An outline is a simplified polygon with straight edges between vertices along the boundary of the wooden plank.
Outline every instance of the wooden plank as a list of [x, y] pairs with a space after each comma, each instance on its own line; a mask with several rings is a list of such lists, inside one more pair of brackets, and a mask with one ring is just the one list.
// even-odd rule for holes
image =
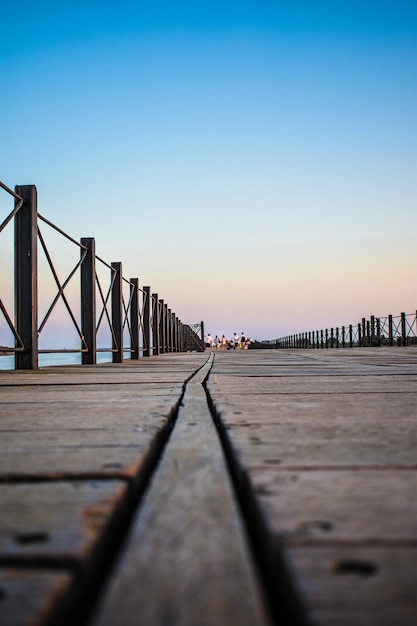
[[61, 564], [77, 563], [77, 567], [88, 568], [94, 554], [100, 549], [99, 545], [109, 533], [111, 527], [131, 504], [128, 486], [125, 482], [115, 481], [74, 481], [68, 482], [17, 484], [0, 484], [0, 500], [2, 513], [0, 519], [0, 563], [17, 564], [27, 563], [32, 564], [40, 563]]
[[263, 515], [268, 522], [268, 529], [274, 536], [273, 541], [291, 545], [332, 544], [344, 541], [351, 544], [361, 543], [417, 546], [417, 472], [413, 470], [390, 470], [366, 469], [346, 470], [341, 468], [336, 470], [277, 471], [273, 469], [249, 470], [251, 485]]
[[417, 546], [417, 435], [416, 350], [375, 352], [357, 349], [354, 353], [330, 351], [311, 357], [311, 351], [298, 351], [286, 354], [240, 354], [227, 359], [226, 355], [216, 358], [207, 386], [210, 396], [223, 427], [239, 488], [253, 522], [252, 528], [272, 590], [274, 580], [280, 580], [285, 592], [277, 596], [275, 607], [277, 614], [295, 623], [323, 625], [366, 626], [413, 626], [417, 621], [415, 562]]
[[327, 418], [314, 419], [298, 417], [292, 421], [270, 424], [254, 423], [254, 413], [244, 413], [243, 406], [239, 403], [242, 417], [247, 415], [249, 424], [224, 421], [232, 447], [242, 463], [247, 466], [274, 465], [286, 468], [297, 467], [321, 467], [352, 466], [363, 467], [369, 466], [392, 467], [405, 466], [417, 469], [416, 451], [417, 445], [416, 420], [407, 417], [392, 421], [365, 420], [357, 419], [332, 420], [331, 416]]
[[72, 576], [68, 573], [27, 568], [26, 570], [10, 568], [0, 568], [0, 625], [5, 626], [42, 626], [48, 623], [55, 623], [64, 624], [68, 603], [68, 599], [71, 594]]
[[292, 547], [285, 551], [286, 564], [302, 595], [304, 607], [309, 623], [324, 626], [415, 626], [417, 614], [416, 573], [417, 549], [408, 547], [402, 548], [385, 546], [373, 547], [346, 547], [341, 545], [326, 547]]
[[[391, 377], [386, 377], [365, 375], [361, 376], [343, 375], [324, 376], [319, 374], [298, 376], [293, 370], [291, 375], [260, 377], [252, 376], [247, 372], [245, 376], [235, 377], [222, 375], [221, 389], [216, 392], [222, 392], [225, 396], [240, 395], [248, 396], [278, 393], [298, 393], [322, 394], [329, 392], [333, 395], [337, 393], [364, 394], [387, 392], [398, 393], [406, 392], [414, 393], [417, 385], [416, 381], [417, 371], [406, 375], [397, 374]], [[219, 373], [217, 384], [219, 388]]]
[[135, 521], [123, 554], [104, 597], [94, 624], [102, 626], [122, 623], [126, 626], [156, 625], [186, 626], [223, 624], [244, 626], [265, 625], [269, 622], [258, 585], [253, 563], [244, 538], [244, 528], [238, 512], [217, 436], [200, 382], [188, 384], [177, 423], [161, 464]]

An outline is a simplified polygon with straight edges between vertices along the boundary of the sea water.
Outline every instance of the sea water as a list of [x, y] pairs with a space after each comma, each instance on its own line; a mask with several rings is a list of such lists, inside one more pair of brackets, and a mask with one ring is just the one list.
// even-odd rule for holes
[[[81, 353], [53, 353], [51, 354], [39, 354], [39, 366], [41, 367], [61, 365], [72, 365], [81, 364]], [[0, 355], [0, 370], [15, 370], [15, 359], [14, 355]], [[112, 358], [112, 353], [110, 352], [97, 353], [97, 363], [111, 362]]]

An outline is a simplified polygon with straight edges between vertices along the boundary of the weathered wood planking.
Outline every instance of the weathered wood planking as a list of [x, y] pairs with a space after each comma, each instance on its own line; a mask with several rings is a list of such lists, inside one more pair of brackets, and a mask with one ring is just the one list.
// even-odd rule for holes
[[188, 383], [176, 426], [161, 463], [134, 523], [123, 553], [106, 590], [94, 625], [99, 626], [129, 625], [212, 626], [224, 625], [259, 626], [270, 624], [258, 583], [255, 566], [246, 542], [244, 527], [237, 508], [218, 438], [201, 384], [202, 378], [198, 376]]
[[209, 395], [220, 420], [239, 488], [253, 517], [253, 531], [270, 578], [289, 582], [285, 591], [294, 590], [296, 601], [285, 608], [285, 597], [276, 589], [276, 613], [291, 623], [354, 626], [364, 625], [413, 626], [417, 621], [416, 578], [417, 540], [417, 410], [417, 350], [367, 349], [362, 350], [296, 351], [261, 354], [252, 352], [217, 356], [208, 383]]
[[109, 563], [112, 551], [125, 530], [129, 515], [142, 489], [151, 463], [156, 462], [163, 441], [169, 434], [185, 382], [207, 362], [207, 355], [189, 355], [152, 359], [152, 366], [142, 360], [134, 364], [46, 368], [36, 372], [0, 372], [0, 624], [7, 626], [73, 624], [81, 602], [88, 600], [88, 593]]

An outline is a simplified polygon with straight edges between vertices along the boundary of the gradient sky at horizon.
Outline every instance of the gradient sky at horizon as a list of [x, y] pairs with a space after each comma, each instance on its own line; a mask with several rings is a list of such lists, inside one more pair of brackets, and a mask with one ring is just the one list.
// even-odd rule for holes
[[416, 256], [417, 232], [417, 4], [413, 1], [258, 1], [96, 2], [14, 2], [2, 8], [0, 51], [1, 98], [0, 103], [0, 178], [6, 185], [37, 184], [40, 212], [75, 238], [95, 236], [98, 254], [107, 261], [122, 260], [124, 275], [151, 285], [185, 323], [204, 320], [207, 332], [230, 335], [236, 330], [261, 340], [358, 321], [363, 316], [416, 311], [417, 303]]

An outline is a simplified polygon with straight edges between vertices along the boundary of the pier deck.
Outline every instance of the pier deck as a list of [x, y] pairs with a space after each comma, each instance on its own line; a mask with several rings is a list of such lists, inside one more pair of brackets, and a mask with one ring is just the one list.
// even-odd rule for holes
[[417, 353], [416, 347], [319, 350], [265, 350], [169, 354], [113, 365], [49, 367], [38, 371], [0, 372], [0, 624], [4, 626], [85, 624], [91, 626], [270, 626], [274, 624], [332, 626], [413, 626], [417, 621]]

